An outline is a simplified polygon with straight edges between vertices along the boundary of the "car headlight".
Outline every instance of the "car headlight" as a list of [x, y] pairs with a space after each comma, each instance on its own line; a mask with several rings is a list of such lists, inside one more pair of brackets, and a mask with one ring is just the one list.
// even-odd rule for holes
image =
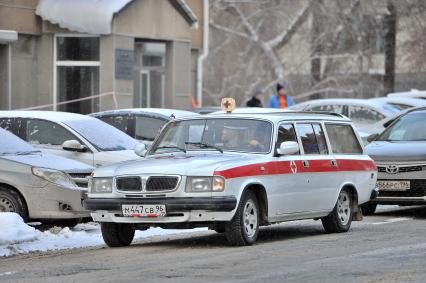
[[113, 182], [113, 178], [92, 178], [90, 182], [89, 183], [89, 191], [92, 193], [110, 193], [112, 192]]
[[63, 172], [57, 170], [45, 168], [37, 167], [32, 167], [32, 173], [33, 175], [52, 183], [53, 183], [62, 187], [71, 188], [76, 188], [78, 187], [74, 181], [69, 177], [69, 175]]
[[212, 177], [189, 177], [187, 178], [186, 187], [186, 192], [220, 192], [224, 190], [225, 185], [225, 181], [222, 177], [216, 176]]

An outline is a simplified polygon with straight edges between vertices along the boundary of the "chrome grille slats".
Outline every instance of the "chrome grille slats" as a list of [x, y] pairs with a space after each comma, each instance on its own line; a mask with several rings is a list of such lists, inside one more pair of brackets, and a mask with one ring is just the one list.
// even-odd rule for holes
[[129, 193], [141, 196], [146, 193], [147, 194], [159, 193], [170, 192], [176, 190], [179, 185], [180, 179], [181, 177], [177, 175], [129, 175], [125, 176], [117, 176], [115, 179], [115, 186], [118, 192]]

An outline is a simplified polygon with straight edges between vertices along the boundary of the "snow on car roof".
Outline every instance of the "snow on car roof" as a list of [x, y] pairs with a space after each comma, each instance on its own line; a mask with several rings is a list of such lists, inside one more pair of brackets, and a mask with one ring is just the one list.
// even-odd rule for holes
[[182, 110], [162, 108], [131, 108], [129, 109], [121, 109], [113, 110], [98, 112], [90, 114], [90, 116], [96, 117], [113, 115], [117, 115], [140, 114], [146, 114], [151, 116], [155, 116], [165, 118], [170, 118], [173, 114], [175, 118], [179, 118], [189, 116], [196, 116], [201, 115], [194, 112]]
[[383, 114], [393, 114], [399, 110], [397, 109], [391, 109], [389, 105], [384, 101], [380, 100], [366, 99], [344, 98], [337, 98], [333, 99], [320, 99], [312, 100], [300, 103], [293, 106], [288, 109], [305, 109], [300, 106], [308, 106], [331, 105], [336, 104], [349, 105], [358, 105], [367, 106], [374, 109], [379, 112]]
[[317, 112], [309, 111], [305, 112], [301, 111], [294, 111], [289, 110], [285, 111], [271, 113], [242, 113], [220, 114], [208, 114], [197, 117], [188, 117], [181, 119], [184, 120], [192, 118], [201, 119], [208, 118], [206, 119], [223, 118], [241, 118], [260, 119], [264, 119], [269, 120], [273, 122], [277, 122], [285, 120], [322, 120], [337, 121], [341, 121], [352, 122], [349, 118], [339, 114], [324, 112]]
[[84, 115], [75, 113], [64, 112], [52, 111], [18, 111], [13, 110], [9, 111], [0, 111], [0, 117], [15, 118], [23, 118], [42, 119], [51, 121], [56, 122], [63, 122], [67, 121], [76, 120], [93, 119], [95, 118]]

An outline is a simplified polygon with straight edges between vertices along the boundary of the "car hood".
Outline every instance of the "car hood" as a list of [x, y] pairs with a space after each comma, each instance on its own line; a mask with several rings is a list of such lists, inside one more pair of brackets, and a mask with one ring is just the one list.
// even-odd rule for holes
[[385, 161], [396, 161], [401, 162], [408, 161], [406, 162], [417, 161], [426, 161], [426, 142], [398, 142], [378, 141], [374, 141], [366, 146], [365, 150], [368, 155], [376, 162]]
[[137, 155], [136, 154], [133, 150], [121, 150], [119, 151], [106, 151], [100, 152], [95, 155], [95, 166], [97, 167], [107, 165], [118, 162], [126, 161], [130, 160], [141, 159], [141, 157]]
[[93, 167], [80, 162], [55, 155], [46, 153], [40, 153], [24, 155], [8, 155], [0, 156], [1, 159], [7, 160], [36, 167], [40, 167], [52, 169], [61, 171], [69, 173], [90, 173], [93, 171]]
[[246, 154], [218, 153], [207, 153], [203, 154], [199, 153], [194, 154], [190, 153], [184, 154], [179, 154], [157, 155], [138, 160], [118, 163], [96, 169], [94, 176], [97, 177], [104, 177], [124, 175], [155, 174], [169, 174], [184, 175], [205, 176], [209, 176], [213, 175], [214, 171], [223, 168], [229, 168], [229, 166], [237, 166], [254, 162], [261, 162], [263, 156]]

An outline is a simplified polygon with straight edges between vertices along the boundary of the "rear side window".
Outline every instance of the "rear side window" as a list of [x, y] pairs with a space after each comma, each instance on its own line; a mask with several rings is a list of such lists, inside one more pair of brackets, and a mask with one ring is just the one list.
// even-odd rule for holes
[[350, 125], [334, 124], [326, 124], [326, 128], [327, 132], [330, 142], [333, 153], [338, 154], [362, 154], [362, 148], [358, 141], [353, 129]]
[[345, 114], [344, 111], [344, 105], [322, 105], [318, 106], [314, 106], [309, 110], [316, 111], [332, 112], [340, 114]]
[[305, 154], [328, 154], [328, 152], [324, 134], [320, 125], [318, 124], [297, 124], [297, 130], [300, 137]]
[[12, 119], [5, 118], [7, 119], [0, 119], [0, 127], [6, 130], [12, 131]]
[[356, 121], [361, 123], [365, 123], [376, 122], [381, 120], [385, 118], [386, 117], [382, 114], [378, 112], [373, 109], [361, 106], [350, 106], [349, 111], [349, 117], [351, 120]]
[[328, 154], [328, 152], [326, 140], [324, 134], [324, 133], [320, 124], [312, 124], [314, 131], [318, 145], [319, 150], [320, 154]]
[[110, 125], [130, 135], [132, 135], [131, 132], [131, 125], [130, 127], [131, 121], [131, 117], [129, 116], [125, 116], [120, 115], [116, 116], [112, 116], [98, 117], [97, 118]]

